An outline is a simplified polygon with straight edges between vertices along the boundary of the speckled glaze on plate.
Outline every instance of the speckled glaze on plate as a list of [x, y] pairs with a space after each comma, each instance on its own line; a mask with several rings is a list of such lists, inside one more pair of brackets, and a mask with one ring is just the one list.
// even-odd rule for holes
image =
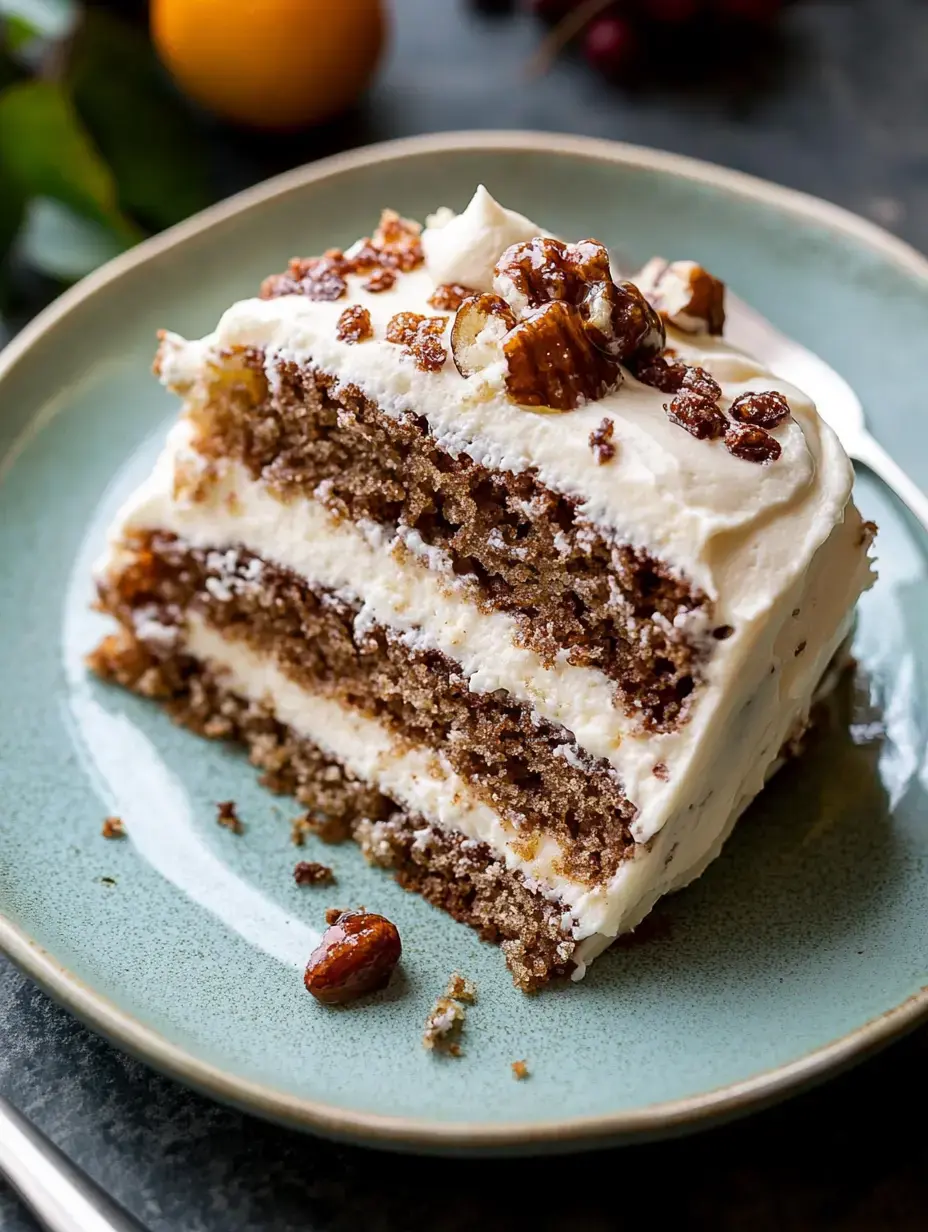
[[[567, 236], [595, 235], [635, 260], [658, 253], [698, 258], [785, 330], [821, 353], [859, 389], [877, 435], [928, 486], [928, 428], [922, 403], [924, 338], [928, 335], [928, 261], [872, 225], [816, 200], [691, 160], [618, 145], [546, 135], [480, 133], [401, 141], [326, 160], [241, 195], [123, 256], [58, 300], [0, 358], [0, 945], [58, 999], [115, 1042], [180, 1080], [262, 1115], [330, 1135], [409, 1149], [530, 1152], [659, 1136], [759, 1107], [865, 1054], [928, 1015], [928, 803], [924, 762], [928, 658], [924, 543], [886, 493], [861, 476], [857, 499], [879, 525], [880, 583], [863, 601], [856, 645], [861, 668], [842, 699], [843, 722], [771, 786], [703, 879], [659, 908], [655, 924], [596, 963], [585, 981], [527, 999], [513, 989], [499, 953], [365, 863], [354, 845], [324, 850], [339, 879], [332, 891], [295, 886], [288, 820], [296, 810], [262, 791], [241, 755], [178, 730], [155, 708], [87, 678], [81, 659], [103, 627], [90, 609], [90, 569], [113, 509], [149, 467], [176, 404], [148, 374], [157, 327], [196, 335], [288, 258], [366, 234], [383, 203], [419, 217], [440, 202], [461, 208], [478, 180], [506, 203]], [[402, 974], [384, 995], [345, 1011], [322, 1008], [303, 991], [300, 974], [327, 905], [360, 903], [395, 920], [405, 941]], [[478, 981], [461, 1060], [434, 1057], [419, 1046], [424, 1015], [454, 967]], [[215, 825], [215, 801], [233, 797], [248, 828], [241, 838]], [[99, 836], [104, 815], [123, 816], [130, 838], [108, 842]], [[510, 1063], [525, 1058], [531, 1079], [513, 1082]]]

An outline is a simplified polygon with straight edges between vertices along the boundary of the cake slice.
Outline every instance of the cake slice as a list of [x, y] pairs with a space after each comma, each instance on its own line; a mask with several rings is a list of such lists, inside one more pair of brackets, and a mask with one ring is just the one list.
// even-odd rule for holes
[[325, 837], [355, 837], [369, 859], [503, 948], [517, 985], [530, 990], [558, 975], [581, 976], [590, 960], [645, 916], [660, 896], [698, 877], [808, 721], [812, 701], [848, 637], [855, 601], [870, 581], [870, 533], [851, 501], [852, 469], [836, 438], [806, 397], [724, 342], [724, 287], [695, 263], [652, 261], [635, 284], [614, 278], [605, 249], [593, 240], [565, 244], [479, 190], [460, 216], [441, 209], [424, 229], [387, 211], [372, 238], [291, 265], [223, 315], [214, 333], [196, 342], [163, 334], [155, 370], [184, 403], [153, 473], [120, 514], [98, 574], [100, 604], [120, 625], [91, 658], [98, 672], [162, 703], [195, 732], [243, 741], [270, 788], [295, 794]]

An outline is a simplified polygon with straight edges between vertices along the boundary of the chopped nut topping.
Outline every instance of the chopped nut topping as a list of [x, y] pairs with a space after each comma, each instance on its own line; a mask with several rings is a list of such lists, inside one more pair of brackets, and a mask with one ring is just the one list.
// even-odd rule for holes
[[735, 424], [730, 426], [725, 434], [725, 445], [729, 452], [739, 459], [762, 464], [766, 464], [776, 461], [781, 455], [781, 445], [765, 429], [754, 425]]
[[778, 391], [771, 391], [743, 394], [733, 401], [730, 408], [730, 413], [733, 418], [741, 422], [768, 429], [777, 426], [790, 416], [790, 408], [786, 397]]
[[401, 941], [396, 927], [383, 916], [364, 912], [342, 913], [327, 929], [309, 960], [304, 977], [305, 988], [318, 1000], [327, 1005], [344, 1004], [368, 993], [378, 991], [386, 986], [401, 957]]
[[295, 258], [291, 260], [285, 273], [269, 276], [262, 284], [259, 297], [267, 299], [298, 293], [316, 301], [336, 301], [346, 293], [347, 286], [344, 276], [345, 271], [344, 260], [340, 252], [337, 258], [332, 256], [308, 258]]
[[412, 312], [402, 312], [393, 316], [388, 323], [385, 336], [387, 341], [408, 346], [414, 340], [419, 325], [427, 319], [421, 314]]
[[462, 376], [467, 377], [481, 370], [493, 361], [502, 357], [502, 343], [505, 335], [516, 323], [516, 318], [506, 302], [500, 296], [484, 293], [465, 300], [458, 309], [451, 332], [451, 346], [454, 363]]
[[102, 837], [109, 839], [120, 839], [126, 837], [126, 831], [122, 819], [116, 816], [106, 817], [103, 823], [101, 831]]
[[506, 389], [512, 399], [524, 405], [567, 411], [616, 389], [623, 378], [618, 361], [637, 362], [659, 353], [665, 341], [661, 320], [634, 284], [612, 282], [607, 250], [594, 239], [571, 245], [546, 237], [538, 237], [506, 248], [495, 267], [494, 295], [469, 298], [460, 305], [452, 333], [452, 350], [458, 370], [467, 377], [498, 360], [500, 345], [506, 364]]
[[733, 626], [728, 625], [722, 625], [712, 629], [712, 636], [714, 639], [719, 641], [726, 640], [732, 636], [734, 632]]
[[723, 435], [729, 425], [727, 420], [712, 400], [697, 393], [681, 392], [669, 404], [665, 404], [664, 408], [672, 422], [683, 428], [699, 439], [714, 439]]
[[593, 451], [597, 464], [602, 465], [608, 462], [615, 456], [616, 448], [611, 439], [614, 433], [614, 422], [608, 418], [604, 418], [598, 427], [589, 435], [589, 443]]
[[356, 343], [369, 339], [374, 335], [369, 310], [359, 305], [351, 305], [340, 314], [337, 325], [337, 340], [351, 344]]
[[386, 208], [382, 213], [379, 225], [372, 238], [370, 246], [380, 254], [380, 264], [403, 271], [410, 271], [423, 263], [424, 257], [420, 236], [421, 228], [417, 222], [401, 218], [395, 211]]
[[442, 284], [437, 287], [427, 302], [431, 307], [440, 311], [455, 311], [460, 307], [464, 300], [478, 295], [477, 290], [455, 283], [453, 284]]
[[693, 261], [668, 262], [655, 256], [636, 276], [635, 282], [649, 301], [662, 317], [684, 332], [720, 335], [723, 331], [725, 316], [725, 285]]
[[396, 274], [392, 269], [382, 268], [374, 269], [363, 285], [365, 290], [372, 293], [379, 293], [384, 292], [390, 289], [394, 286], [396, 279]]
[[665, 782], [669, 780], [669, 771], [667, 765], [663, 762], [657, 762], [652, 768], [652, 774], [661, 781]]
[[530, 309], [504, 339], [503, 352], [507, 361], [506, 388], [513, 400], [524, 405], [546, 407], [564, 411], [574, 409], [583, 402], [597, 400], [616, 388], [621, 380], [621, 370], [617, 362], [594, 344], [577, 309], [561, 301], [552, 301], [540, 307]]
[[695, 366], [686, 366], [681, 389], [693, 392], [714, 401], [718, 401], [722, 393], [721, 387], [715, 379], [701, 367]]
[[231, 801], [217, 803], [217, 823], [230, 830], [237, 835], [243, 834], [245, 827], [237, 814], [235, 802]]
[[670, 363], [661, 356], [655, 356], [642, 363], [634, 366], [633, 371], [638, 380], [665, 393], [677, 393], [682, 387], [687, 370], [685, 365], [681, 363]]
[[404, 345], [406, 353], [412, 356], [418, 368], [427, 371], [439, 371], [447, 358], [447, 350], [439, 341], [447, 323], [447, 317], [428, 317], [412, 312], [402, 312], [391, 318], [387, 325], [386, 338], [390, 342]]
[[293, 869], [294, 879], [298, 885], [326, 885], [333, 884], [336, 879], [332, 869], [328, 866], [314, 861], [299, 861]]
[[516, 1060], [511, 1063], [511, 1067], [513, 1076], [518, 1082], [526, 1079], [530, 1076], [530, 1072], [524, 1060]]

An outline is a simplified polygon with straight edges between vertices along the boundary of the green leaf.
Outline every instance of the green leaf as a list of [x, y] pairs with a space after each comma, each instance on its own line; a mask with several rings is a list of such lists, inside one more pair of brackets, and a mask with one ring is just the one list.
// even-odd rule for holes
[[88, 9], [71, 50], [68, 76], [77, 108], [116, 177], [120, 202], [126, 211], [154, 229], [170, 225], [203, 208], [212, 199], [206, 180], [207, 157], [197, 134], [194, 117], [165, 78], [144, 32], [99, 9]]
[[24, 213], [24, 202], [20, 193], [11, 185], [4, 182], [0, 196], [0, 299], [2, 299], [2, 292], [7, 270], [7, 256], [21, 225]]
[[0, 177], [14, 185], [24, 201], [36, 196], [53, 198], [82, 216], [110, 229], [127, 244], [140, 238], [136, 228], [123, 217], [118, 208], [115, 183], [112, 175], [88, 137], [67, 94], [59, 84], [49, 81], [28, 81], [10, 87], [0, 95]]
[[59, 202], [46, 198], [35, 198], [27, 208], [25, 222], [16, 244], [18, 254], [32, 267], [49, 276], [66, 281], [75, 281], [125, 249], [126, 244], [109, 230], [80, 216]]
[[53, 41], [59, 41], [69, 36], [75, 28], [78, 16], [78, 9], [74, 0], [0, 0], [0, 22], [7, 17], [8, 30], [11, 25], [21, 36], [38, 37]]

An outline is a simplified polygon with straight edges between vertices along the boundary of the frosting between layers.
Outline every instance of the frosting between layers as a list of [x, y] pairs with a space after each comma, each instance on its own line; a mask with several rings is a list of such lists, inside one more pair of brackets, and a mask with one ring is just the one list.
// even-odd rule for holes
[[[707, 760], [722, 754], [722, 768], [732, 782], [743, 778], [751, 769], [732, 756], [727, 721], [747, 705], [772, 669], [789, 679], [788, 693], [770, 700], [776, 712], [792, 710], [794, 698], [810, 695], [817, 681], [817, 652], [832, 636], [870, 574], [860, 543], [860, 521], [853, 508], [829, 539], [827, 556], [842, 576], [829, 602], [801, 603], [809, 571], [779, 596], [772, 610], [742, 623], [728, 640], [716, 644], [687, 722], [673, 732], [645, 734], [612, 703], [614, 684], [597, 669], [571, 666], [563, 652], [552, 668], [546, 668], [534, 652], [516, 645], [517, 624], [501, 611], [480, 612], [434, 550], [424, 558], [393, 550], [397, 543], [380, 527], [335, 520], [319, 503], [307, 498], [283, 502], [232, 460], [210, 465], [191, 448], [191, 424], [183, 417], [173, 429], [154, 471], [117, 516], [108, 556], [99, 565], [101, 575], [121, 569], [121, 536], [136, 531], [164, 529], [194, 547], [220, 550], [238, 546], [363, 605], [358, 619], [396, 628], [411, 647], [439, 650], [457, 663], [474, 692], [504, 689], [543, 718], [564, 727], [585, 751], [612, 763], [638, 813], [632, 829], [638, 843], [648, 840], [699, 794]], [[196, 500], [182, 495], [192, 475], [196, 482]], [[808, 654], [794, 654], [800, 643], [810, 648]], [[653, 774], [659, 762], [665, 769], [665, 778]]]

